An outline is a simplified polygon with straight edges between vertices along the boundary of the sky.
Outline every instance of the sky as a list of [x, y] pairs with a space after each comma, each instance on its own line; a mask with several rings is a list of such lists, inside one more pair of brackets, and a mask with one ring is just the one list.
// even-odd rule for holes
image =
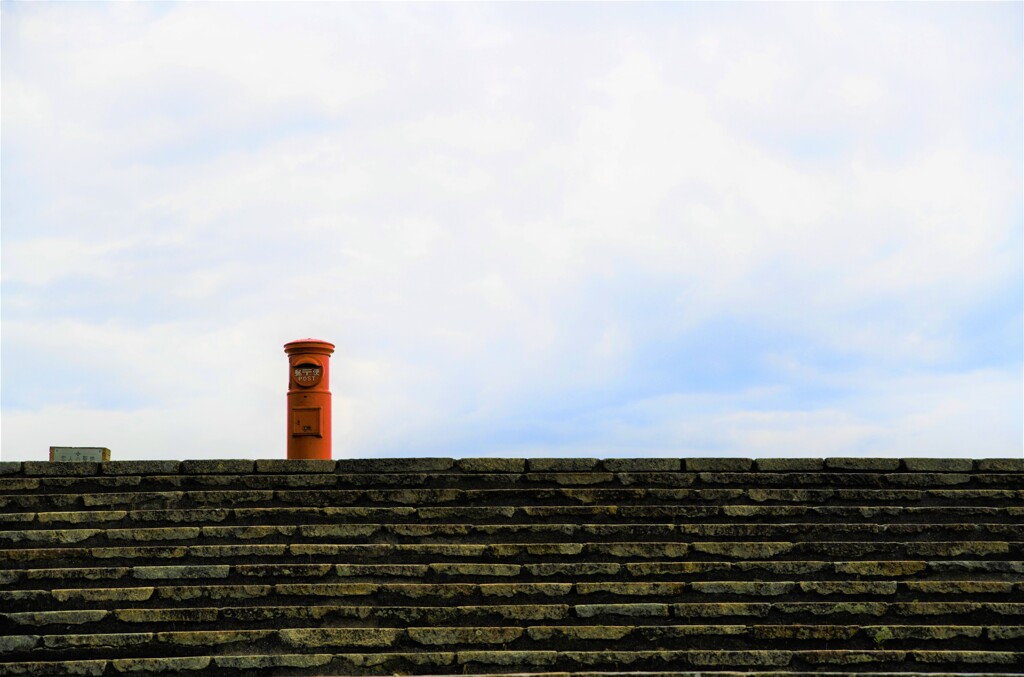
[[2, 459], [45, 459], [50, 446], [108, 446], [114, 459], [279, 458], [286, 454], [286, 342], [308, 336], [332, 342], [334, 456], [1017, 456], [1024, 454], [1024, 3], [358, 3], [3, 3], [0, 120]]

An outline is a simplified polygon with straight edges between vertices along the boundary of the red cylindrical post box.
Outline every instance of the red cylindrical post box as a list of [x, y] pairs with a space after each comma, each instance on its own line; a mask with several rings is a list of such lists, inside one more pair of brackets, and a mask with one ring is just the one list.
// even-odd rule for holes
[[284, 348], [289, 360], [289, 383], [287, 395], [288, 416], [287, 459], [331, 459], [332, 440], [331, 435], [331, 394], [329, 390], [329, 360], [335, 346], [329, 342], [313, 339], [301, 339], [284, 344]]

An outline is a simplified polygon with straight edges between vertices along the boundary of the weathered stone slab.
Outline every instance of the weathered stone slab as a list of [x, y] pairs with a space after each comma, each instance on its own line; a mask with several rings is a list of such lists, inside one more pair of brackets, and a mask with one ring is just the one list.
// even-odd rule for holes
[[409, 628], [407, 632], [410, 639], [417, 643], [430, 646], [448, 646], [466, 644], [506, 644], [516, 640], [524, 634], [523, 628], [517, 627], [438, 627], [436, 628]]
[[138, 623], [147, 626], [154, 623], [196, 623], [217, 621], [219, 610], [211, 608], [157, 608], [155, 609], [117, 609], [111, 612], [118, 621], [126, 623]]
[[284, 629], [279, 631], [280, 638], [287, 646], [315, 648], [329, 646], [367, 647], [391, 647], [405, 631], [395, 628], [303, 628], [301, 629]]
[[52, 597], [59, 602], [72, 602], [76, 603], [91, 602], [137, 602], [149, 600], [153, 595], [154, 587], [126, 587], [124, 588], [97, 588], [75, 589], [57, 589], [51, 591]]
[[678, 618], [691, 618], [736, 617], [766, 617], [772, 608], [772, 603], [726, 602], [718, 603], [676, 603], [671, 605], [672, 615]]
[[182, 461], [178, 471], [183, 474], [249, 474], [255, 472], [255, 461], [244, 459], [214, 459], [212, 460], [190, 460]]
[[0, 663], [0, 675], [5, 677], [9, 675], [24, 675], [32, 677], [48, 675], [76, 675], [99, 676], [106, 672], [108, 665], [108, 660], [74, 660], [68, 661], [15, 662]]
[[590, 604], [576, 605], [574, 609], [576, 616], [580, 618], [590, 618], [607, 616], [620, 617], [669, 617], [669, 605], [660, 603], [638, 603], [632, 604], [626, 603], [624, 604]]
[[83, 476], [98, 475], [100, 471], [100, 462], [60, 462], [38, 461], [24, 461], [22, 465], [22, 473], [27, 476]]
[[877, 458], [855, 457], [831, 457], [825, 459], [825, 468], [832, 470], [867, 471], [886, 471], [890, 472], [898, 470], [900, 466], [900, 458]]
[[0, 635], [0, 654], [31, 650], [40, 644], [40, 637], [36, 635], [8, 635], [6, 636]]
[[919, 472], [942, 473], [950, 472], [955, 473], [971, 473], [974, 463], [971, 459], [951, 458], [928, 458], [908, 457], [903, 459], [904, 467], [911, 472]]
[[320, 667], [330, 664], [333, 659], [333, 654], [269, 654], [265, 655], [226, 655], [213, 657], [214, 664], [221, 670], [259, 670], [264, 671], [274, 668], [289, 668], [308, 669]]
[[194, 656], [190, 657], [133, 658], [115, 659], [110, 662], [118, 673], [177, 673], [185, 671], [197, 671], [206, 669], [211, 664], [212, 658], [208, 656]]
[[823, 459], [813, 458], [769, 458], [769, 459], [756, 459], [756, 467], [759, 472], [820, 472], [824, 467], [824, 463]]
[[131, 568], [132, 577], [141, 580], [164, 580], [210, 578], [226, 578], [229, 574], [231, 567], [227, 565], [187, 565], [185, 566], [137, 566]]
[[527, 460], [528, 471], [532, 473], [585, 473], [595, 470], [601, 462], [598, 458], [573, 458], [531, 458]]
[[455, 465], [455, 461], [450, 458], [408, 457], [406, 458], [351, 459], [340, 459], [336, 461], [336, 472], [341, 473], [426, 473], [449, 472]]
[[623, 596], [653, 596], [680, 595], [687, 591], [691, 585], [700, 585], [700, 583], [670, 582], [622, 582], [611, 581], [607, 582], [577, 582], [576, 591], [579, 595], [600, 594], [607, 594]]
[[335, 472], [337, 465], [336, 461], [327, 459], [259, 459], [255, 461], [256, 473], [284, 474], [289, 473], [331, 473]]
[[140, 633], [107, 633], [60, 635], [48, 635], [43, 638], [46, 648], [58, 650], [75, 649], [119, 649], [137, 646], [143, 646], [153, 641], [154, 633], [148, 632]]
[[275, 635], [277, 631], [271, 630], [214, 630], [210, 631], [182, 631], [160, 632], [154, 633], [154, 638], [157, 643], [183, 647], [204, 646], [219, 646], [243, 642], [254, 642]]
[[101, 470], [104, 475], [174, 475], [178, 473], [181, 465], [179, 461], [165, 460], [167, 461], [154, 460], [150, 461], [110, 461], [102, 464]]
[[39, 478], [19, 477], [0, 477], [0, 492], [30, 491], [39, 489], [41, 482]]
[[22, 472], [22, 462], [0, 461], [0, 475], [10, 475], [17, 474]]
[[798, 585], [792, 582], [730, 581], [714, 581], [704, 582], [698, 581], [691, 584], [694, 592], [707, 595], [738, 595], [759, 597], [770, 596], [777, 596], [789, 593]]
[[684, 463], [686, 471], [699, 473], [704, 472], [747, 472], [751, 470], [753, 466], [753, 460], [748, 458], [712, 457], [706, 458], [689, 458], [685, 459]]
[[469, 473], [521, 473], [525, 471], [526, 467], [526, 460], [517, 458], [503, 458], [482, 457], [478, 458], [468, 458], [458, 459], [456, 462], [457, 469]]
[[555, 664], [558, 654], [554, 651], [458, 651], [457, 656], [457, 662], [461, 665], [473, 664], [509, 666], [543, 666]]
[[81, 625], [91, 623], [97, 623], [105, 619], [111, 612], [104, 610], [61, 610], [59, 611], [42, 611], [9, 613], [3, 614], [6, 618], [18, 625], [36, 626], [41, 627], [52, 625], [68, 626], [73, 625]]
[[101, 522], [101, 523], [122, 521], [129, 513], [127, 511], [120, 510], [118, 511], [84, 511], [62, 512], [41, 512], [37, 514], [37, 519], [41, 524], [62, 523], [76, 524]]
[[615, 473], [674, 472], [679, 472], [682, 468], [682, 461], [678, 458], [608, 458], [601, 462], [605, 470]]

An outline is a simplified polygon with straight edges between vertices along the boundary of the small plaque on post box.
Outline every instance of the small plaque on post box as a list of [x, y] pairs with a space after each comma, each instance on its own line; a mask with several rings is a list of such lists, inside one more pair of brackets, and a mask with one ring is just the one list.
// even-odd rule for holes
[[318, 365], [305, 363], [297, 365], [293, 368], [293, 378], [296, 384], [300, 386], [311, 386], [316, 385], [320, 382], [322, 375], [322, 368]]
[[320, 436], [320, 430], [321, 408], [315, 407], [313, 408], [294, 408], [292, 411], [292, 435], [309, 435]]
[[108, 448], [90, 447], [59, 447], [51, 446], [49, 449], [49, 460], [52, 462], [106, 462], [110, 460], [110, 451]]

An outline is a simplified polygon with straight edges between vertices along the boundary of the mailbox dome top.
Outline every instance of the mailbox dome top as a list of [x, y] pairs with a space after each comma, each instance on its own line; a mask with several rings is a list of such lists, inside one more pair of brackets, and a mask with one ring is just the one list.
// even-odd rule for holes
[[329, 355], [334, 352], [335, 345], [329, 342], [311, 338], [306, 338], [289, 342], [284, 345], [284, 349], [287, 354], [302, 353], [313, 353]]

